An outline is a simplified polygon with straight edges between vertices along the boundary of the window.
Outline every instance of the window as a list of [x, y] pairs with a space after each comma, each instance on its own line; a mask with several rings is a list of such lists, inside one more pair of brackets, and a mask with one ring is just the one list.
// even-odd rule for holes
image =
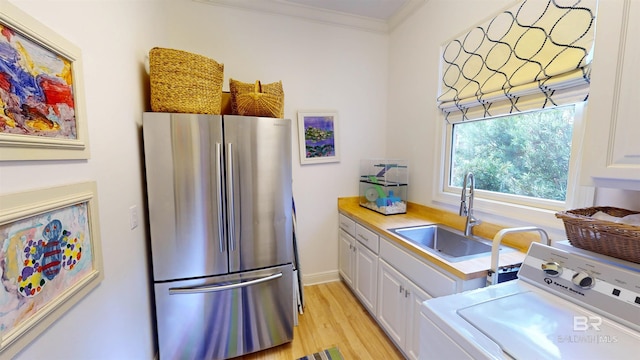
[[447, 125], [447, 157], [445, 165], [445, 191], [459, 194], [464, 176], [467, 172], [474, 172], [476, 189], [481, 193], [480, 197], [510, 203], [522, 204], [540, 208], [555, 209], [563, 208], [570, 194], [576, 175], [571, 166], [572, 155], [579, 151], [579, 140], [573, 145], [576, 123], [580, 124], [582, 104], [577, 104], [472, 121], [460, 122]]
[[440, 81], [437, 101], [444, 118], [445, 142], [440, 148], [440, 172], [434, 200], [449, 205], [459, 202], [461, 181], [467, 172], [474, 172], [476, 189], [476, 209], [501, 220], [558, 227], [552, 212], [593, 201], [593, 189], [579, 185], [578, 177], [583, 131], [582, 113], [588, 98], [594, 45], [597, 0], [577, 0], [569, 4], [561, 4], [554, 0], [540, 1], [521, 0], [496, 13], [493, 17], [469, 28], [467, 32], [441, 44]]
[[482, 121], [456, 123], [453, 127], [451, 174], [450, 185], [461, 186], [464, 174], [471, 172], [476, 174], [476, 189], [552, 200], [565, 201], [571, 145], [573, 118], [574, 114], [573, 106], [561, 108], [500, 117]]

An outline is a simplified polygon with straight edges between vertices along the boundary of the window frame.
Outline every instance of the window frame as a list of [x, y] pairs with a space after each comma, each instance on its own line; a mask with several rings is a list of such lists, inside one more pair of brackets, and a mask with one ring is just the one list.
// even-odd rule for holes
[[[587, 102], [575, 103], [574, 121], [567, 187], [567, 193], [565, 202], [560, 201], [540, 199], [516, 195], [504, 194], [481, 190], [476, 190], [474, 201], [474, 210], [496, 218], [500, 223], [529, 224], [536, 224], [545, 228], [562, 229], [562, 223], [553, 216], [556, 212], [568, 209], [593, 206], [594, 195], [595, 191], [593, 187], [580, 185], [580, 174], [582, 159], [583, 142], [587, 116]], [[444, 118], [444, 114], [440, 113], [439, 118], [439, 128], [437, 132], [439, 140], [436, 163], [438, 167], [435, 175], [433, 199], [437, 203], [458, 208], [460, 201], [461, 187], [449, 186], [453, 124], [447, 122]]]

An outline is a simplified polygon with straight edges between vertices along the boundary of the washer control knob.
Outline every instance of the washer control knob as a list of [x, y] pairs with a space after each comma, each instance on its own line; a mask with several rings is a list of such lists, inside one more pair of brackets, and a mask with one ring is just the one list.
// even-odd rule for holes
[[544, 273], [548, 276], [553, 277], [557, 277], [561, 275], [562, 273], [562, 267], [556, 262], [546, 262], [541, 265], [541, 267]]
[[576, 285], [583, 289], [588, 289], [592, 288], [595, 284], [595, 279], [592, 275], [585, 271], [582, 271], [575, 273], [572, 278], [572, 282]]

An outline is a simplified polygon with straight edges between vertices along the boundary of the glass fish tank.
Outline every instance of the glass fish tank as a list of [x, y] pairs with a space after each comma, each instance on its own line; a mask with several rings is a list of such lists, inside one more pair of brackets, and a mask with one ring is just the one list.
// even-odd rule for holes
[[407, 162], [403, 160], [373, 159], [361, 160], [360, 169], [359, 194], [359, 205], [385, 215], [398, 214], [406, 213], [406, 201], [408, 181], [408, 169]]

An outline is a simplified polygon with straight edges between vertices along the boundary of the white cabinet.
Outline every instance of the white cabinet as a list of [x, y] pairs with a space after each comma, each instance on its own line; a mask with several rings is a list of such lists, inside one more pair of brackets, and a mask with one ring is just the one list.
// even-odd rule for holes
[[356, 252], [355, 239], [342, 229], [339, 229], [339, 273], [343, 280], [350, 288], [354, 289], [355, 261]]
[[420, 328], [420, 307], [423, 301], [432, 298], [428, 294], [390, 265], [383, 260], [379, 260], [378, 273], [379, 282], [378, 297], [378, 321], [389, 336], [409, 359], [418, 359], [420, 344], [419, 332]]
[[397, 344], [402, 344], [405, 334], [405, 324], [406, 320], [404, 314], [405, 294], [404, 289], [407, 279], [382, 259], [379, 263], [379, 274], [378, 313], [377, 319], [392, 340]]
[[421, 307], [423, 302], [431, 298], [430, 295], [412, 283], [409, 283], [410, 296], [408, 297], [407, 320], [407, 332], [405, 340], [405, 354], [411, 359], [418, 359], [421, 346], [421, 343], [425, 341], [420, 332], [421, 323], [420, 322]]
[[606, 6], [598, 7], [598, 29], [596, 35], [592, 72], [582, 164], [584, 168], [582, 178], [583, 182], [588, 184], [593, 180], [596, 186], [623, 188], [640, 191], [640, 142], [638, 138], [640, 131], [640, 121], [638, 121], [638, 99], [640, 99], [640, 29], [640, 2], [633, 0], [607, 2]]
[[355, 281], [356, 243], [355, 239], [356, 231], [356, 224], [354, 220], [348, 217], [343, 214], [339, 214], [339, 273], [344, 281], [350, 288], [355, 289]]
[[356, 289], [356, 293], [364, 307], [375, 317], [377, 301], [377, 276], [378, 256], [358, 241], [356, 244]]
[[426, 260], [419, 259], [416, 255], [410, 253], [391, 241], [383, 237], [380, 243], [380, 257], [416, 284], [434, 297], [449, 295], [458, 292], [457, 289], [462, 287], [462, 280], [457, 280], [428, 264]]
[[339, 273], [343, 280], [350, 287], [364, 307], [372, 314], [405, 356], [411, 359], [418, 359], [419, 347], [424, 341], [420, 336], [420, 307], [423, 302], [432, 297], [443, 296], [484, 286], [486, 282], [485, 278], [462, 280], [434, 265], [430, 262], [350, 218], [343, 214], [339, 214], [340, 218], [339, 243]]
[[354, 220], [350, 218], [343, 214], [339, 214], [339, 227], [353, 237], [355, 236], [356, 230], [356, 224]]
[[420, 309], [422, 302], [434, 297], [438, 297], [481, 287], [485, 285], [485, 278], [462, 280], [433, 266], [428, 262], [382, 236], [379, 242], [379, 254], [378, 277], [379, 281], [377, 319], [379, 323], [390, 337], [409, 359], [418, 359], [420, 349], [428, 339], [420, 336]]
[[357, 223], [355, 229], [356, 236], [356, 240], [364, 245], [376, 254], [378, 254], [379, 250], [379, 236], [374, 232]]
[[355, 293], [365, 308], [375, 317], [377, 301], [377, 273], [379, 237], [376, 233], [357, 223], [343, 214], [339, 214], [339, 222], [340, 226], [339, 233], [339, 273], [343, 280]]

